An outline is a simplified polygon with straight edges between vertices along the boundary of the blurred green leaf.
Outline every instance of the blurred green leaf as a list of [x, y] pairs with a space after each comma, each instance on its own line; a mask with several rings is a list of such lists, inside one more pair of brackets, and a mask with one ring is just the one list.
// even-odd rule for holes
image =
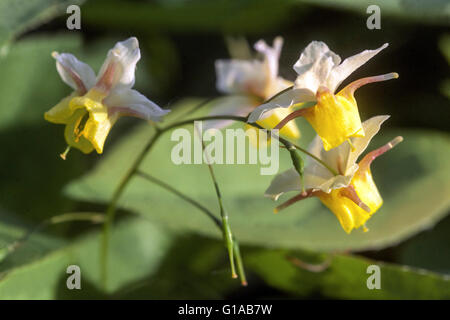
[[[262, 196], [271, 180], [272, 176], [261, 176], [259, 165], [216, 165], [217, 178], [230, 215], [231, 227], [237, 238], [243, 243], [272, 247], [285, 247], [327, 251], [332, 250], [365, 250], [391, 246], [434, 224], [445, 215], [449, 205], [450, 177], [449, 162], [450, 152], [448, 136], [436, 132], [411, 130], [389, 131], [387, 124], [381, 134], [373, 140], [371, 150], [402, 134], [406, 141], [375, 162], [372, 171], [385, 201], [384, 205], [368, 222], [369, 232], [355, 231], [349, 236], [343, 231], [334, 215], [316, 199], [308, 199], [289, 208], [277, 215], [271, 213], [275, 203]], [[190, 207], [170, 194], [140, 177], [135, 177], [126, 190], [119, 204], [124, 208], [140, 213], [153, 221], [178, 229], [190, 230], [211, 236], [220, 237], [214, 225], [202, 212]], [[104, 203], [108, 202], [114, 189], [132, 162], [134, 157], [152, 135], [152, 126], [143, 125], [123, 138], [114, 148], [106, 146], [107, 154], [93, 171], [67, 187], [67, 194], [80, 200]], [[171, 150], [178, 143], [170, 141], [170, 133], [161, 138], [142, 166], [142, 170], [163, 180], [200, 201], [214, 212], [218, 212], [217, 204], [206, 165], [174, 165], [171, 160]], [[290, 167], [290, 160], [285, 151], [280, 153], [280, 171]], [[302, 126], [303, 144], [310, 142], [306, 121]]]
[[[2, 75], [0, 82], [0, 142], [5, 151], [0, 158], [0, 166], [7, 169], [0, 171], [0, 203], [6, 208], [18, 214], [25, 214], [34, 219], [38, 219], [68, 209], [69, 202], [60, 196], [61, 185], [69, 179], [80, 173], [86, 162], [82, 157], [75, 157], [79, 161], [70, 163], [61, 161], [57, 155], [65, 146], [62, 127], [51, 125], [43, 120], [43, 113], [54, 105], [66, 95], [70, 93], [70, 89], [61, 81], [55, 67], [54, 59], [50, 55], [52, 51], [57, 50], [67, 52], [79, 51], [81, 40], [77, 35], [70, 36], [48, 36], [30, 37], [17, 42], [12, 48], [9, 55], [0, 59], [0, 68]], [[45, 188], [41, 187], [45, 180]]]
[[440, 38], [439, 43], [439, 47], [442, 53], [445, 57], [446, 58], [448, 63], [450, 64], [450, 34], [446, 34]]
[[85, 1], [83, 0], [77, 0], [73, 1], [65, 0], [2, 0], [0, 3], [0, 46], [1, 50], [5, 50], [4, 45], [20, 34], [48, 21], [56, 17], [66, 13], [66, 8], [70, 5], [79, 5]]
[[[255, 272], [271, 286], [301, 296], [316, 294], [329, 298], [352, 299], [450, 299], [450, 279], [424, 270], [414, 269], [367, 259], [355, 256], [343, 255], [334, 255], [331, 259], [329, 265], [322, 272], [310, 272], [298, 266], [292, 262], [292, 258], [299, 259], [304, 263], [310, 263], [317, 264], [320, 258], [295, 252], [276, 250], [258, 250], [245, 256], [245, 262], [248, 268]], [[376, 265], [380, 267], [381, 289], [368, 289], [367, 280], [374, 272], [366, 273], [369, 265]]]
[[450, 255], [446, 253], [450, 252], [450, 215], [448, 217], [435, 226], [434, 228], [420, 234], [404, 244], [401, 248], [402, 249], [399, 260], [403, 264], [426, 269], [445, 274], [450, 275]]
[[[109, 284], [106, 292], [101, 284], [99, 272], [100, 227], [70, 240], [63, 239], [45, 234], [51, 226], [38, 229], [27, 226], [17, 220], [17, 216], [8, 214], [1, 209], [0, 234], [0, 299], [84, 299], [89, 298], [150, 299], [176, 298], [221, 299], [230, 290], [239, 286], [239, 281], [231, 279], [223, 242], [209, 239], [172, 233], [156, 226], [141, 218], [126, 218], [117, 223], [112, 234], [110, 245], [109, 268]], [[69, 265], [78, 265], [81, 270], [81, 282], [82, 290], [68, 290], [66, 284], [67, 277], [66, 270]], [[71, 221], [71, 225], [80, 227], [81, 222]]]
[[286, 22], [292, 0], [273, 1], [269, 0], [246, 0], [236, 1], [220, 0], [214, 1], [206, 0], [184, 1], [160, 1], [156, 3], [148, 1], [131, 2], [125, 1], [98, 0], [89, 2], [83, 7], [83, 20], [95, 27], [100, 26], [109, 30], [113, 28], [140, 30], [151, 33], [155, 30], [183, 32], [203, 31], [212, 32], [263, 32], [269, 30], [278, 25]]
[[[100, 281], [99, 264], [99, 256], [100, 236], [99, 232], [94, 232], [89, 235], [73, 240], [70, 244], [59, 249], [47, 252], [30, 262], [23, 264], [18, 264], [2, 273], [0, 280], [0, 299], [48, 299], [57, 298], [59, 285], [64, 287], [67, 279], [66, 268], [70, 265], [78, 265], [81, 270], [81, 286], [87, 283], [101, 292], [102, 288]], [[108, 293], [111, 293], [133, 281], [156, 272], [160, 263], [171, 243], [172, 239], [170, 234], [141, 219], [128, 219], [119, 224], [114, 230], [110, 244]], [[77, 290], [70, 291], [66, 288], [64, 294], [64, 298], [76, 298], [82, 293], [77, 293]], [[15, 257], [13, 253], [11, 259]]]
[[33, 230], [33, 226], [22, 221], [16, 214], [14, 215], [1, 208], [0, 209], [0, 279], [10, 270], [18, 266], [26, 264], [39, 258], [51, 251], [59, 248], [67, 244], [66, 240], [39, 233], [33, 233], [24, 241], [24, 237]]
[[[440, 49], [442, 53], [445, 57], [449, 65], [450, 65], [450, 34], [446, 34], [440, 38], [439, 45]], [[441, 92], [450, 99], [450, 78], [447, 78], [442, 82], [441, 87]]]
[[137, 279], [132, 283], [115, 294], [113, 298], [126, 299], [223, 299], [231, 290], [241, 288], [240, 282], [236, 279], [232, 279], [224, 245], [222, 241], [214, 241], [209, 238], [202, 238], [204, 237], [182, 235], [177, 237], [173, 245], [167, 253], [160, 265], [157, 272], [151, 274], [145, 278]]
[[315, 5], [330, 8], [335, 8], [349, 10], [359, 13], [359, 14], [369, 16], [366, 12], [367, 8], [372, 5], [376, 5], [380, 7], [381, 17], [385, 15], [408, 19], [413, 19], [417, 21], [438, 24], [450, 25], [450, 3], [446, 0], [430, 0], [426, 1], [416, 0], [380, 0], [376, 1], [368, 0], [361, 0], [357, 1], [349, 0], [296, 0], [300, 3]]
[[0, 128], [39, 121], [44, 123], [42, 114], [62, 99], [64, 94], [70, 94], [70, 88], [62, 82], [56, 70], [55, 61], [51, 56], [52, 51], [72, 52], [79, 51], [81, 40], [79, 36], [73, 35], [62, 35], [58, 36], [42, 36], [29, 38], [19, 41], [12, 47], [8, 56], [0, 59], [0, 68], [2, 75], [0, 83]]

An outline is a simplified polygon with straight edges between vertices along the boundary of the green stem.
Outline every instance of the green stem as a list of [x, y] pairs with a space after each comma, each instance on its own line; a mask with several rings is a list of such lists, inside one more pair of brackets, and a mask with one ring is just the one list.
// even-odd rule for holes
[[100, 223], [104, 221], [105, 215], [103, 214], [87, 212], [76, 212], [72, 213], [67, 213], [55, 216], [52, 217], [43, 221], [33, 228], [24, 234], [22, 237], [8, 245], [6, 247], [0, 248], [0, 261], [20, 247], [25, 242], [29, 239], [31, 235], [51, 225], [68, 222], [79, 221], [88, 221], [94, 223]]
[[158, 179], [159, 178], [154, 177], [147, 173], [141, 170], [137, 170], [136, 174], [149, 181], [165, 189], [179, 197], [185, 201], [188, 202], [200, 210], [206, 213], [213, 221], [217, 225], [220, 230], [222, 230], [222, 224], [220, 220], [208, 209], [197, 201], [191, 198], [163, 181]]
[[[222, 220], [223, 235], [226, 247], [227, 247], [229, 258], [231, 270], [232, 278], [237, 278], [234, 259], [235, 257], [234, 252], [233, 237], [229, 223], [229, 218], [227, 212], [224, 207], [220, 190], [214, 171], [210, 162], [209, 157], [207, 160], [207, 164], [211, 178], [213, 182], [215, 190], [219, 205], [220, 213]], [[203, 140], [202, 141], [202, 149], [204, 152], [205, 146]], [[198, 127], [195, 127], [196, 132]], [[208, 155], [205, 156], [208, 157]]]
[[206, 98], [205, 100], [184, 112], [182, 112], [173, 118], [171, 119], [173, 120], [177, 120], [184, 117], [185, 116], [199, 110], [200, 109], [215, 100], [219, 98], [217, 97]]
[[[106, 287], [107, 281], [107, 270], [108, 250], [111, 225], [113, 225], [116, 208], [118, 201], [130, 180], [137, 171], [139, 167], [146, 155], [151, 149], [160, 136], [165, 132], [178, 127], [193, 123], [195, 121], [220, 120], [232, 120], [246, 123], [248, 118], [244, 117], [228, 115], [218, 116], [206, 116], [193, 119], [184, 120], [179, 122], [173, 123], [163, 128], [156, 127], [156, 132], [138, 156], [115, 190], [110, 202], [106, 211], [106, 219], [103, 227], [101, 253], [100, 256], [100, 266], [103, 285]], [[336, 176], [337, 172], [330, 167], [320, 159], [306, 150], [278, 136], [279, 141], [283, 143], [287, 148], [293, 146], [302, 152], [306, 154], [321, 164]], [[223, 222], [228, 226], [228, 217], [225, 211], [221, 209], [221, 214]], [[227, 239], [227, 248], [233, 243], [233, 239]], [[263, 128], [255, 123], [251, 124], [256, 127]], [[219, 203], [222, 207], [221, 198], [219, 198]], [[216, 187], [216, 194], [218, 189]], [[225, 233], [226, 238], [228, 238]]]
[[327, 164], [319, 158], [309, 152], [305, 149], [293, 143], [288, 141], [281, 138], [279, 138], [285, 141], [287, 143], [283, 143], [286, 147], [287, 149], [289, 146], [293, 146], [293, 147], [309, 156], [318, 162], [331, 172], [333, 175], [337, 176], [338, 174], [338, 172], [332, 168]]
[[156, 132], [135, 160], [134, 162], [120, 182], [113, 195], [106, 211], [106, 218], [105, 222], [103, 226], [102, 239], [101, 251], [100, 260], [100, 264], [102, 283], [106, 289], [108, 278], [108, 270], [107, 265], [109, 245], [110, 231], [111, 227], [113, 224], [117, 203], [126, 187], [128, 183], [136, 172], [146, 155], [151, 149], [163, 132], [161, 129], [156, 128]]
[[241, 278], [241, 283], [243, 286], [247, 286], [247, 282], [244, 268], [240, 252], [239, 245], [236, 239], [233, 239], [234, 248], [234, 252], [236, 257], [237, 270], [240, 280]]
[[[208, 215], [214, 222], [221, 232], [223, 232], [222, 222], [217, 217], [216, 218], [212, 212], [197, 201], [174, 188], [166, 183], [151, 175], [140, 170], [137, 170], [136, 174], [149, 181], [165, 189], [191, 204]], [[246, 286], [247, 282], [243, 265], [239, 247], [237, 240], [233, 236], [233, 248], [234, 254], [236, 258], [236, 265], [237, 273], [241, 281], [242, 285]]]

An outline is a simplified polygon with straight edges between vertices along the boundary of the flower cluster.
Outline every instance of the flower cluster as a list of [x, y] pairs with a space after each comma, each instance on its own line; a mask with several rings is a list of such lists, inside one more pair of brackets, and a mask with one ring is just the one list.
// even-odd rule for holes
[[[293, 168], [276, 176], [267, 190], [265, 195], [276, 200], [287, 191], [299, 191], [297, 195], [275, 209], [277, 211], [308, 197], [318, 197], [336, 216], [347, 233], [362, 226], [367, 230], [365, 223], [381, 206], [383, 202], [372, 177], [370, 166], [373, 160], [403, 140], [398, 136], [385, 145], [368, 153], [357, 162], [382, 124], [390, 116], [377, 116], [361, 122], [357, 104], [354, 95], [355, 90], [366, 84], [397, 78], [396, 72], [359, 79], [349, 84], [336, 93], [337, 89], [348, 76], [385, 48], [386, 44], [375, 50], [366, 50], [343, 61], [322, 42], [313, 41], [306, 47], [293, 67], [298, 76], [293, 83], [279, 76], [278, 69], [283, 39], [277, 36], [272, 47], [260, 39], [253, 48], [263, 57], [250, 60], [216, 60], [217, 90], [226, 95], [211, 110], [210, 116], [233, 116], [248, 117], [247, 127], [255, 124], [266, 129], [280, 129], [280, 135], [289, 139], [300, 138], [300, 131], [292, 120], [298, 117], [304, 117], [317, 133], [308, 150], [310, 160], [304, 168], [294, 164]], [[135, 80], [135, 67], [141, 55], [136, 37], [116, 44], [108, 53], [106, 59], [97, 76], [89, 66], [67, 53], [53, 53], [58, 71], [63, 81], [73, 88], [74, 92], [45, 113], [45, 119], [51, 122], [65, 125], [65, 138], [69, 147], [74, 147], [85, 153], [95, 151], [102, 153], [105, 140], [115, 122], [122, 116], [132, 116], [147, 120], [158, 121], [170, 111], [163, 109], [132, 88]], [[209, 120], [206, 127], [223, 128], [233, 123], [233, 119]]]
[[281, 121], [275, 128], [281, 128], [297, 117], [303, 116], [316, 131], [317, 135], [307, 151], [314, 156], [301, 173], [295, 167], [276, 176], [267, 190], [265, 195], [276, 200], [284, 192], [298, 190], [300, 193], [275, 209], [276, 212], [298, 201], [313, 196], [317, 197], [335, 214], [345, 231], [349, 233], [355, 228], [363, 227], [366, 232], [365, 222], [381, 207], [383, 201], [374, 182], [370, 168], [371, 162], [378, 156], [389, 150], [402, 141], [402, 137], [397, 137], [382, 147], [370, 152], [357, 164], [357, 160], [367, 147], [373, 137], [379, 131], [381, 124], [390, 116], [377, 116], [361, 123], [357, 104], [354, 95], [355, 90], [365, 84], [397, 78], [398, 74], [394, 73], [364, 78], [354, 81], [335, 94], [338, 87], [348, 76], [387, 46], [386, 44], [375, 50], [367, 50], [341, 61], [340, 57], [329, 49], [325, 43], [313, 41], [304, 49], [294, 67], [297, 77], [293, 86], [255, 109], [249, 116], [249, 122], [261, 121], [280, 108], [298, 108]]

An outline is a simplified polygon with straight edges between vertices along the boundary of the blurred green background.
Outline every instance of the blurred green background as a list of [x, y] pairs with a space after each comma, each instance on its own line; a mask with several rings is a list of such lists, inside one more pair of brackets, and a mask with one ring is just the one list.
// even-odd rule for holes
[[[450, 5], [448, 1], [389, 0], [383, 1], [222, 0], [110, 1], [0, 0], [0, 250], [0, 299], [69, 299], [92, 298], [154, 299], [267, 298], [308, 299], [450, 299], [450, 221], [448, 217], [450, 182], [449, 100], [450, 96]], [[396, 71], [401, 75], [397, 80], [365, 87], [356, 93], [362, 119], [381, 114], [391, 114], [390, 118], [372, 144], [374, 149], [398, 135], [404, 135], [405, 142], [373, 163], [373, 173], [385, 203], [368, 223], [370, 232], [355, 231], [349, 236], [340, 228], [336, 218], [315, 199], [304, 201], [277, 215], [271, 213], [275, 204], [262, 196], [272, 177], [260, 175], [256, 165], [215, 166], [228, 210], [232, 229], [240, 243], [249, 283], [245, 288], [230, 278], [226, 251], [214, 226], [203, 214], [166, 191], [139, 178], [133, 180], [120, 202], [121, 209], [113, 234], [109, 267], [110, 280], [106, 289], [100, 285], [98, 259], [101, 224], [74, 222], [43, 226], [42, 222], [53, 216], [71, 212], [103, 212], [120, 178], [152, 133], [152, 128], [135, 119], [122, 118], [107, 139], [104, 155], [85, 155], [73, 150], [65, 162], [57, 156], [65, 149], [63, 127], [44, 122], [43, 113], [71, 92], [60, 79], [50, 52], [71, 52], [98, 71], [107, 52], [116, 42], [134, 35], [139, 39], [142, 57], [138, 65], [135, 88], [163, 107], [175, 110], [167, 121], [206, 98], [218, 96], [215, 86], [214, 60], [229, 57], [226, 38], [243, 37], [251, 44], [262, 38], [269, 42], [278, 34], [286, 39], [280, 61], [280, 74], [291, 81], [296, 77], [292, 67], [304, 47], [312, 40], [322, 40], [343, 58], [388, 42], [390, 46], [350, 76], [344, 84], [362, 77]], [[170, 150], [174, 144], [166, 134], [146, 160], [143, 169], [190, 195], [218, 214], [217, 202], [206, 166], [174, 166], [170, 160]], [[68, 290], [66, 269], [69, 264], [80, 265], [82, 275], [82, 290]], [[366, 267], [372, 264], [381, 265], [382, 290], [368, 290]], [[367, 8], [373, 1], [381, 7], [381, 30], [366, 29]], [[81, 5], [81, 30], [68, 30], [66, 9], [69, 4]], [[294, 264], [292, 259], [327, 266], [320, 272], [311, 272]], [[308, 124], [299, 120], [303, 136], [299, 143], [306, 147], [313, 136]], [[283, 154], [280, 171], [290, 167], [289, 158]], [[208, 112], [206, 108], [190, 115]]]

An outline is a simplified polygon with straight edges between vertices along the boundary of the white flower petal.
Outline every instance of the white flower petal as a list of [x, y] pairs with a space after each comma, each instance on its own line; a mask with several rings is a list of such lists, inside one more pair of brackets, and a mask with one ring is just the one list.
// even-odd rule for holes
[[[232, 115], [245, 117], [254, 109], [255, 105], [255, 99], [245, 96], [228, 96], [220, 99], [212, 108], [208, 116], [228, 115]], [[211, 120], [205, 122], [204, 126], [204, 130], [212, 128], [220, 129], [230, 125], [235, 121], [232, 120]]]
[[147, 120], [159, 121], [161, 117], [171, 111], [162, 109], [158, 105], [148, 99], [136, 90], [124, 88], [116, 88], [105, 98], [104, 102], [107, 106], [110, 113], [117, 113], [124, 115], [133, 116]]
[[365, 121], [362, 125], [365, 133], [365, 137], [355, 137], [350, 139], [355, 149], [352, 152], [349, 143], [344, 143], [339, 146], [328, 151], [324, 150], [322, 140], [317, 135], [310, 145], [308, 151], [320, 159], [333, 169], [341, 174], [335, 176], [326, 168], [321, 164], [308, 156], [308, 162], [304, 169], [305, 181], [305, 188], [319, 189], [328, 193], [333, 189], [340, 188], [348, 185], [353, 177], [358, 168], [356, 162], [359, 156], [364, 152], [374, 135], [379, 131], [381, 124], [389, 118], [389, 116], [377, 116]]
[[[353, 172], [347, 176], [339, 175], [335, 176], [331, 175], [331, 177], [327, 174], [325, 177], [319, 174], [312, 172], [304, 172], [304, 184], [305, 190], [313, 189], [314, 190], [320, 190], [329, 194], [334, 189], [345, 187], [349, 185], [352, 179], [354, 174], [358, 168], [357, 164]], [[292, 168], [282, 173], [277, 175], [272, 181], [269, 187], [265, 192], [265, 196], [276, 200], [284, 193], [291, 191], [301, 191], [301, 181], [298, 172], [293, 168]]]
[[378, 132], [382, 123], [386, 121], [390, 116], [388, 115], [379, 115], [371, 118], [363, 122], [362, 125], [365, 135], [364, 137], [354, 137], [350, 139], [355, 149], [352, 152], [348, 143], [344, 143], [348, 150], [347, 153], [348, 155], [346, 161], [346, 170], [352, 167], [356, 162], [359, 157], [365, 150], [369, 144], [372, 139]]
[[333, 93], [341, 83], [352, 73], [357, 69], [364, 64], [373, 57], [388, 46], [388, 43], [386, 43], [378, 49], [372, 50], [365, 50], [362, 52], [346, 59], [338, 66], [335, 67], [331, 72], [329, 77], [327, 81], [326, 87], [330, 89]]
[[254, 44], [254, 48], [265, 56], [264, 62], [267, 68], [268, 76], [272, 79], [276, 79], [278, 75], [279, 59], [281, 51], [283, 44], [283, 37], [276, 37], [273, 42], [273, 47], [270, 47], [264, 40], [260, 40]]
[[297, 72], [298, 76], [295, 82], [295, 88], [304, 88], [308, 89], [314, 93], [316, 93], [319, 86], [324, 85], [333, 67], [339, 64], [341, 60], [339, 56], [332, 52], [324, 42], [312, 41], [304, 50], [295, 64], [293, 69]]
[[[307, 164], [304, 169], [305, 183], [305, 188], [318, 189], [328, 193], [331, 189], [348, 185], [353, 175], [349, 176], [339, 175], [336, 176], [318, 161], [311, 157], [307, 157]], [[340, 147], [335, 148], [328, 151], [325, 151], [323, 147], [323, 143], [319, 136], [316, 136], [313, 140], [308, 148], [309, 152], [320, 159], [337, 172], [345, 172], [340, 167], [344, 165], [344, 156]], [[356, 173], [357, 166], [353, 168]], [[347, 156], [345, 153], [345, 160]], [[339, 163], [343, 164], [339, 165]]]
[[286, 192], [292, 191], [296, 191], [296, 190], [300, 191], [301, 189], [300, 177], [297, 171], [293, 168], [288, 170], [277, 175], [272, 181], [268, 188], [265, 192], [265, 196], [277, 200], [279, 196]]
[[257, 60], [250, 61], [240, 60], [217, 60], [215, 64], [217, 79], [216, 84], [218, 91], [228, 94], [234, 94], [238, 93], [251, 94], [261, 96], [264, 92], [266, 84], [266, 74], [263, 63]]
[[53, 52], [52, 55], [56, 60], [56, 64], [57, 70], [59, 74], [63, 81], [75, 90], [82, 94], [86, 93], [90, 88], [94, 86], [96, 77], [94, 72], [90, 66], [85, 63], [78, 60], [74, 55], [66, 53], [61, 53]]
[[130, 89], [129, 88], [133, 87], [135, 79], [135, 71], [136, 65], [140, 58], [140, 53], [138, 40], [134, 37], [133, 37], [121, 42], [117, 42], [115, 46], [109, 51], [97, 77], [97, 82], [96, 86], [105, 90], [110, 90], [116, 86]]
[[305, 179], [305, 188], [309, 189], [320, 190], [326, 193], [330, 193], [333, 189], [337, 189], [347, 187], [350, 183], [354, 175], [358, 168], [357, 164], [353, 169], [353, 172], [346, 175], [340, 175], [334, 176], [330, 179], [326, 180], [319, 176], [315, 176], [308, 173], [304, 173]]
[[282, 107], [287, 108], [294, 104], [311, 101], [315, 101], [315, 96], [312, 92], [307, 89], [290, 89], [276, 96], [268, 102], [261, 105], [252, 112], [249, 117], [248, 122], [253, 123], [261, 119], [269, 117], [272, 113], [274, 109]]

